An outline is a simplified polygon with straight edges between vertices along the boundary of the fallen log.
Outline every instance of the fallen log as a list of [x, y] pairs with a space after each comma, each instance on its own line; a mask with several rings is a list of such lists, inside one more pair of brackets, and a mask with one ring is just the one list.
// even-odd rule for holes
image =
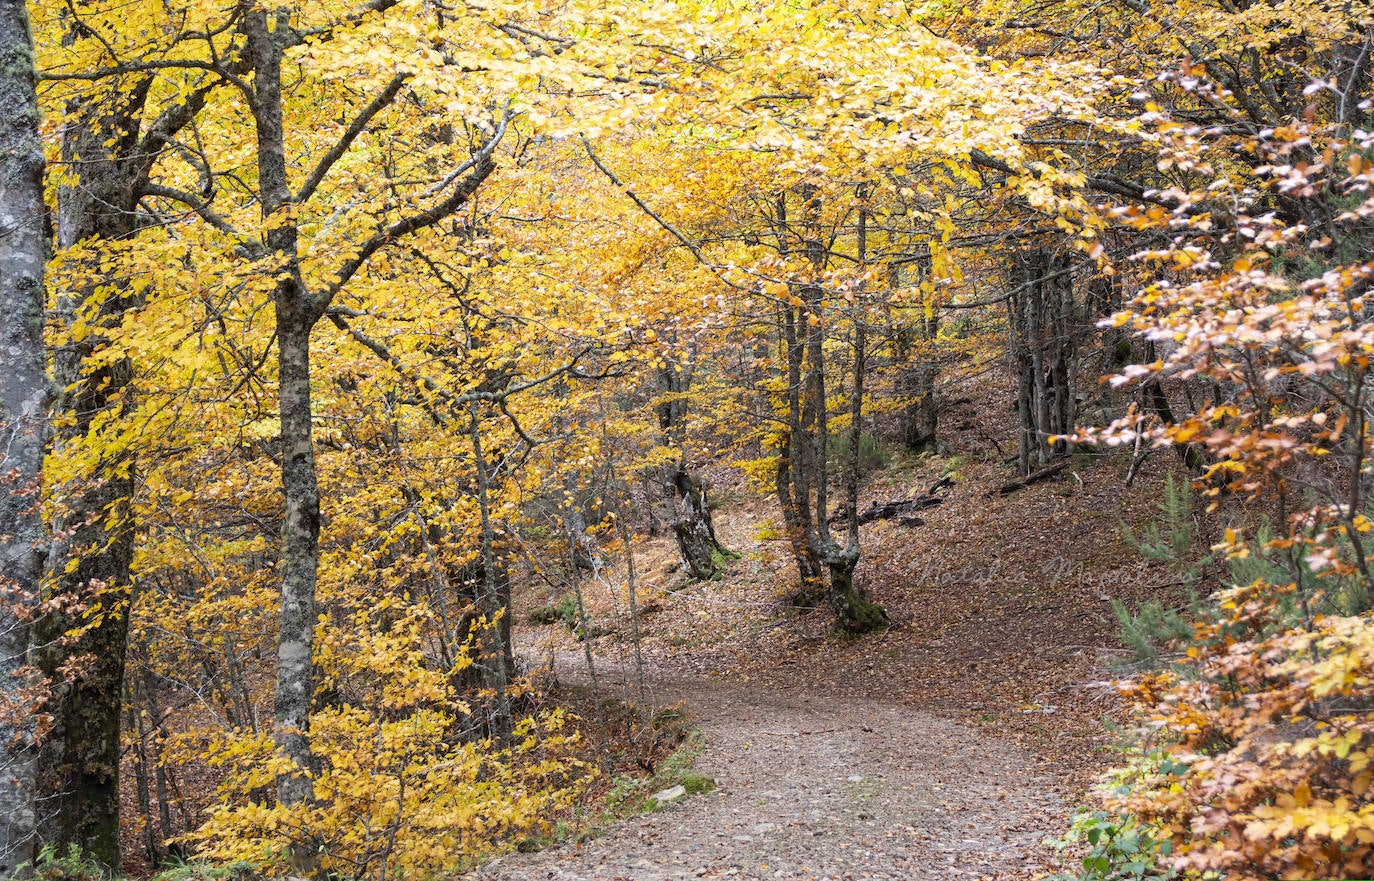
[[[925, 519], [916, 516], [916, 512], [939, 506], [944, 500], [936, 495], [940, 490], [953, 485], [953, 479], [947, 476], [942, 478], [929, 488], [924, 495], [914, 499], [894, 500], [883, 502], [874, 502], [858, 514], [857, 520], [861, 526], [878, 520], [897, 519], [900, 525], [907, 527], [925, 525]], [[829, 518], [831, 524], [847, 518], [849, 513], [844, 506]]]
[[1039, 481], [1059, 473], [1067, 468], [1071, 464], [1071, 460], [1065, 459], [1033, 472], [1025, 477], [1004, 484], [996, 491], [1001, 495], [1006, 495], [1027, 487]]

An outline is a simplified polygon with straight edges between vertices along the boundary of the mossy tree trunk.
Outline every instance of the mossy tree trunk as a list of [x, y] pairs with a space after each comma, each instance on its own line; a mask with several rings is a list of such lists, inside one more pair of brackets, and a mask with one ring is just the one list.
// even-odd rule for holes
[[683, 565], [693, 578], [709, 580], [719, 572], [718, 553], [725, 550], [716, 537], [705, 485], [690, 469], [686, 453], [688, 408], [686, 396], [691, 384], [691, 371], [675, 364], [665, 364], [658, 369], [656, 377], [659, 396], [655, 407], [663, 444], [679, 452], [678, 460], [652, 468], [649, 481], [661, 496], [667, 520], [676, 541]]
[[33, 681], [22, 672], [29, 666], [30, 622], [39, 604], [44, 534], [41, 509], [41, 478], [49, 393], [43, 341], [44, 272], [47, 255], [42, 201], [43, 152], [39, 137], [32, 41], [23, 0], [0, 0], [0, 107], [7, 108], [0, 115], [0, 428], [6, 440], [0, 448], [0, 879], [13, 877], [34, 855], [36, 765]]
[[[108, 352], [103, 328], [117, 326], [124, 312], [137, 303], [131, 296], [107, 293], [113, 281], [92, 264], [88, 279], [56, 297], [56, 312], [63, 327], [94, 310], [89, 332], [80, 340], [65, 343], [52, 353], [55, 385], [63, 391], [57, 405], [63, 426], [54, 440], [53, 454], [85, 462], [83, 472], [65, 484], [53, 487], [53, 539], [48, 556], [49, 588], [66, 606], [104, 611], [83, 622], [54, 613], [40, 622], [38, 665], [56, 684], [47, 709], [53, 721], [40, 761], [39, 791], [43, 809], [42, 841], [60, 853], [75, 845], [108, 869], [119, 867], [119, 736], [135, 525], [131, 509], [136, 467], [134, 449], [93, 433], [95, 425], [119, 425], [108, 416], [133, 408], [131, 360]], [[158, 159], [203, 108], [214, 83], [204, 84], [153, 110], [147, 101], [154, 77], [117, 68], [92, 75], [91, 87], [65, 108], [61, 150], [66, 167], [79, 175], [57, 187], [56, 235], [59, 249], [91, 241], [118, 243], [136, 234], [141, 199], [160, 191], [151, 181]], [[60, 675], [70, 657], [90, 659]], [[73, 16], [73, 33], [86, 27]]]

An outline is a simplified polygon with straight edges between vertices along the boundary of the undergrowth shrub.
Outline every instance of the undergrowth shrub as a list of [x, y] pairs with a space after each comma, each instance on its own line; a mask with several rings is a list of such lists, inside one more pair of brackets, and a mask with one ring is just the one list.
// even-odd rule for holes
[[[1328, 535], [1324, 544], [1303, 545], [1277, 538], [1266, 524], [1249, 540], [1228, 529], [1226, 540], [1211, 550], [1223, 556], [1227, 587], [1203, 602], [1196, 598], [1180, 609], [1147, 602], [1133, 614], [1115, 603], [1124, 643], [1133, 650], [1137, 675], [1121, 687], [1142, 722], [1131, 757], [1098, 791], [1103, 810], [1080, 815], [1066, 841], [1086, 840], [1090, 846], [1081, 879], [1114, 879], [1167, 877], [1286, 878], [1369, 878], [1374, 873], [1374, 804], [1370, 804], [1374, 734], [1374, 620], [1365, 608], [1363, 579], [1353, 566], [1318, 563], [1350, 557], [1349, 537]], [[1140, 535], [1174, 537], [1172, 541], [1150, 539], [1149, 547], [1182, 550], [1184, 531], [1168, 525], [1183, 506], [1165, 502], [1166, 523]], [[1161, 551], [1155, 558], [1190, 566]]]
[[1131, 817], [1158, 838], [1171, 843], [1172, 852], [1161, 857], [1164, 864], [1184, 871], [1212, 871], [1236, 878], [1370, 878], [1374, 840], [1374, 806], [1369, 799], [1374, 741], [1374, 625], [1368, 615], [1319, 617], [1307, 628], [1274, 629], [1273, 621], [1281, 615], [1278, 598], [1292, 595], [1293, 587], [1257, 581], [1218, 594], [1219, 617], [1214, 623], [1201, 623], [1184, 658], [1170, 668], [1138, 677], [1124, 691], [1142, 713], [1156, 745], [1172, 759], [1169, 767], [1108, 788], [1101, 794], [1106, 808]]
[[1171, 843], [1157, 838], [1146, 828], [1132, 818], [1103, 811], [1079, 811], [1072, 818], [1070, 830], [1058, 843], [1059, 847], [1085, 846], [1087, 851], [1080, 861], [1081, 872], [1054, 876], [1052, 881], [1068, 881], [1073, 878], [1088, 881], [1160, 881], [1177, 877], [1177, 871], [1160, 865], [1159, 860], [1170, 852]]
[[1189, 583], [1196, 580], [1200, 570], [1210, 560], [1193, 552], [1198, 533], [1191, 489], [1188, 480], [1177, 480], [1170, 474], [1165, 477], [1162, 501], [1157, 505], [1161, 519], [1151, 521], [1142, 527], [1138, 533], [1127, 524], [1122, 524], [1122, 540], [1148, 560], [1171, 563]]
[[466, 651], [455, 670], [441, 670], [426, 662], [421, 648], [424, 611], [414, 607], [382, 627], [360, 612], [352, 632], [325, 630], [317, 654], [328, 686], [348, 699], [316, 709], [310, 716], [314, 801], [286, 807], [274, 799], [276, 776], [293, 771], [292, 761], [275, 749], [270, 732], [215, 729], [189, 733], [172, 742], [170, 752], [202, 753], [220, 776], [217, 800], [204, 823], [187, 837], [200, 859], [251, 864], [263, 873], [382, 880], [428, 878], [463, 868], [478, 855], [500, 849], [521, 836], [549, 834], [557, 818], [580, 797], [596, 772], [577, 755], [578, 737], [561, 709], [540, 710], [516, 720], [509, 746], [474, 736], [473, 711], [453, 685], [456, 674], [472, 662]]
[[36, 855], [32, 865], [26, 873], [23, 866], [16, 877], [23, 877], [27, 875], [36, 881], [104, 881], [107, 871], [94, 859], [77, 845], [72, 843], [65, 854], [50, 846], [43, 847]]
[[[875, 435], [865, 432], [860, 434], [859, 443], [859, 471], [863, 476], [887, 467], [891, 462], [892, 457], [890, 452]], [[829, 436], [828, 449], [836, 473], [847, 467], [851, 456], [852, 440], [849, 432], [839, 432]]]
[[488, 743], [452, 742], [453, 715], [440, 710], [419, 709], [389, 723], [362, 709], [344, 707], [311, 715], [312, 743], [323, 766], [315, 778], [316, 802], [288, 807], [255, 799], [254, 794], [271, 790], [276, 773], [290, 771], [289, 761], [276, 754], [269, 736], [244, 737], [222, 744], [213, 763], [226, 773], [220, 788], [222, 800], [192, 837], [200, 856], [215, 861], [245, 861], [270, 869], [300, 868], [301, 857], [286, 852], [282, 835], [300, 830], [293, 840], [308, 840], [318, 852], [309, 856], [312, 869], [349, 878], [422, 878], [459, 867], [463, 858], [491, 851], [516, 835], [551, 831], [554, 817], [577, 799], [587, 778], [586, 769], [568, 754], [569, 738], [563, 731], [564, 718], [556, 711], [517, 723], [515, 747], [503, 751]]

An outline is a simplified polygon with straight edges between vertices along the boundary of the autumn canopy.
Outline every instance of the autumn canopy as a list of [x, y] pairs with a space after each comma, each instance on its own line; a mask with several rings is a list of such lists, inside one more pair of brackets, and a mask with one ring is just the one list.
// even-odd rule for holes
[[[700, 0], [376, 0], [275, 5], [227, 0], [4, 0], [0, 31], [0, 105], [30, 108], [0, 126], [0, 313], [0, 374], [6, 499], [0, 506], [0, 771], [17, 781], [0, 796], [0, 873], [72, 844], [107, 870], [189, 857], [303, 877], [427, 878], [543, 835], [606, 787], [577, 715], [549, 697], [521, 647], [519, 595], [542, 591], [592, 654], [593, 628], [579, 585], [613, 570], [639, 642], [635, 547], [662, 538], [695, 582], [718, 580], [738, 555], [715, 532], [712, 475], [727, 472], [776, 519], [778, 608], [823, 608], [846, 639], [893, 625], [860, 528], [883, 518], [917, 530], [953, 477], [883, 507], [865, 482], [891, 448], [924, 462], [952, 451], [942, 414], [989, 389], [998, 406], [968, 421], [1011, 494], [1100, 458], [1130, 484], [1152, 454], [1195, 488], [1203, 531], [1186, 580], [1198, 606], [1125, 689], [1149, 735], [1103, 802], [1113, 830], [1136, 829], [1149, 869], [1250, 877], [1368, 877], [1374, 861], [1370, 475], [1374, 144], [1370, 5], [1320, 0], [1067, 3]], [[1086, 870], [1111, 869], [1100, 828]]]

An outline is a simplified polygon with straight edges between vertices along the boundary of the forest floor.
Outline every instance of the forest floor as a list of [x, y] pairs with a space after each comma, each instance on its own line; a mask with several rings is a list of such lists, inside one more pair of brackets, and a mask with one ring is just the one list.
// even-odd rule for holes
[[[1158, 519], [1163, 460], [1127, 490], [1115, 461], [1078, 460], [1058, 477], [1002, 497], [994, 490], [1010, 476], [1004, 466], [952, 458], [922, 457], [899, 460], [870, 479], [860, 504], [919, 496], [945, 473], [956, 478], [941, 506], [922, 513], [927, 523], [911, 528], [886, 520], [863, 527], [864, 558], [858, 575], [893, 620], [887, 632], [851, 640], [835, 634], [827, 611], [799, 612], [786, 602], [790, 556], [768, 501], [748, 495], [725, 470], [712, 476], [718, 498], [717, 531], [737, 557], [719, 582], [689, 582], [675, 567], [675, 551], [666, 539], [637, 548], [642, 653], [654, 704], [683, 704], [705, 735], [698, 767], [718, 780], [718, 790], [613, 826], [596, 839], [498, 859], [474, 875], [475, 880], [758, 878], [813, 879], [1036, 878], [1058, 868], [1046, 840], [1060, 836], [1089, 783], [1111, 764], [1109, 723], [1119, 712], [1108, 662], [1121, 652], [1111, 602], [1172, 597], [1177, 591], [1167, 567], [1147, 564], [1121, 540], [1121, 524]], [[602, 634], [593, 640], [604, 690], [617, 697], [633, 691], [619, 671], [632, 670], [624, 577], [607, 571], [584, 583], [584, 593]], [[525, 629], [535, 664], [556, 656], [559, 675], [576, 679], [583, 646], [560, 624]], [[523, 601], [532, 606], [554, 599], [536, 590]]]

